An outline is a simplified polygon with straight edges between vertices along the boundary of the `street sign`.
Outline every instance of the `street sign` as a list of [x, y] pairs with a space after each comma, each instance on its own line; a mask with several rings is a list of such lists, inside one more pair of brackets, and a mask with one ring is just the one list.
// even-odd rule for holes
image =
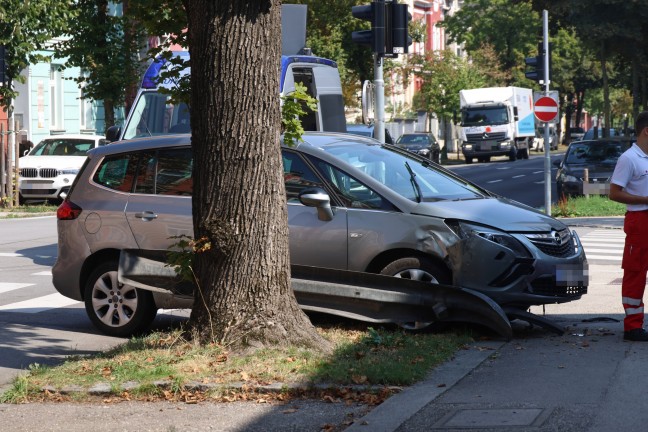
[[554, 120], [557, 116], [558, 112], [558, 104], [553, 98], [545, 96], [540, 98], [535, 102], [534, 111], [535, 115], [537, 119], [543, 122], [550, 122]]

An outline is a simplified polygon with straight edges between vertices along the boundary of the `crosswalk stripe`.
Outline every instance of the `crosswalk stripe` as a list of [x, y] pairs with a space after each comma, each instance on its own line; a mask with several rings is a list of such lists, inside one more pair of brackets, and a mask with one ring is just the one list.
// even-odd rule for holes
[[4, 293], [26, 287], [35, 285], [36, 284], [26, 283], [16, 283], [0, 282], [0, 293]]
[[14, 253], [8, 253], [0, 252], [0, 257], [20, 257], [24, 256], [22, 254]]
[[36, 313], [52, 309], [69, 306], [80, 302], [70, 299], [61, 295], [61, 294], [56, 293], [49, 295], [38, 297], [23, 301], [0, 306], [0, 311], [6, 312], [27, 313]]
[[52, 272], [50, 271], [43, 271], [41, 272], [31, 274], [34, 276], [51, 276], [52, 274]]

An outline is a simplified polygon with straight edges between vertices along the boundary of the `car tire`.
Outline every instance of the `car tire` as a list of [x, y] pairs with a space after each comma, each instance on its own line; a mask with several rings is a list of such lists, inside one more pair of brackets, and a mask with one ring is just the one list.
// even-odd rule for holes
[[[433, 284], [451, 284], [451, 278], [450, 272], [428, 258], [419, 256], [409, 256], [392, 261], [381, 270], [379, 274], [395, 277], [421, 281]], [[398, 324], [402, 329], [417, 331], [425, 329], [433, 331], [442, 329], [446, 323], [436, 322], [403, 322]]]
[[109, 261], [101, 264], [92, 272], [85, 285], [84, 294], [86, 312], [94, 325], [102, 332], [110, 336], [127, 337], [141, 333], [147, 329], [157, 314], [157, 309], [151, 292], [146, 290], [138, 289], [129, 285], [120, 284], [117, 279], [118, 265], [117, 261]]
[[509, 160], [512, 161], [516, 161], [517, 159], [517, 150], [516, 148], [512, 148], [509, 155]]
[[471, 157], [465, 157], [465, 163], [468, 164], [472, 164], [473, 160], [473, 158]]

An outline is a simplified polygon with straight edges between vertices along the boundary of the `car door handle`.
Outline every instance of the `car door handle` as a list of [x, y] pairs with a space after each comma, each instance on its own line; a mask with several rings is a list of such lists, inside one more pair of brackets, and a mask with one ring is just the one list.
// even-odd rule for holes
[[142, 219], [146, 221], [155, 219], [159, 216], [158, 215], [154, 213], [149, 211], [145, 211], [145, 212], [140, 213], [136, 213], [133, 215], [137, 218], [138, 218]]

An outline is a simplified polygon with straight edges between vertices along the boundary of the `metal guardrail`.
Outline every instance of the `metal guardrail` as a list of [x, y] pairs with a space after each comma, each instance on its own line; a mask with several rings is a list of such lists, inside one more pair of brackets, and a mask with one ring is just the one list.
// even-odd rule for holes
[[[299, 304], [304, 310], [321, 312], [368, 322], [387, 323], [398, 323], [465, 322], [478, 324], [489, 328], [507, 340], [512, 339], [512, 328], [506, 314], [498, 304], [485, 295], [468, 289], [445, 285], [441, 285], [375, 274], [293, 265], [291, 269], [292, 274], [291, 285]], [[188, 295], [192, 289], [191, 284], [181, 280], [172, 268], [165, 265], [166, 251], [123, 250], [120, 257], [119, 270], [119, 281], [139, 288], [182, 295]]]

